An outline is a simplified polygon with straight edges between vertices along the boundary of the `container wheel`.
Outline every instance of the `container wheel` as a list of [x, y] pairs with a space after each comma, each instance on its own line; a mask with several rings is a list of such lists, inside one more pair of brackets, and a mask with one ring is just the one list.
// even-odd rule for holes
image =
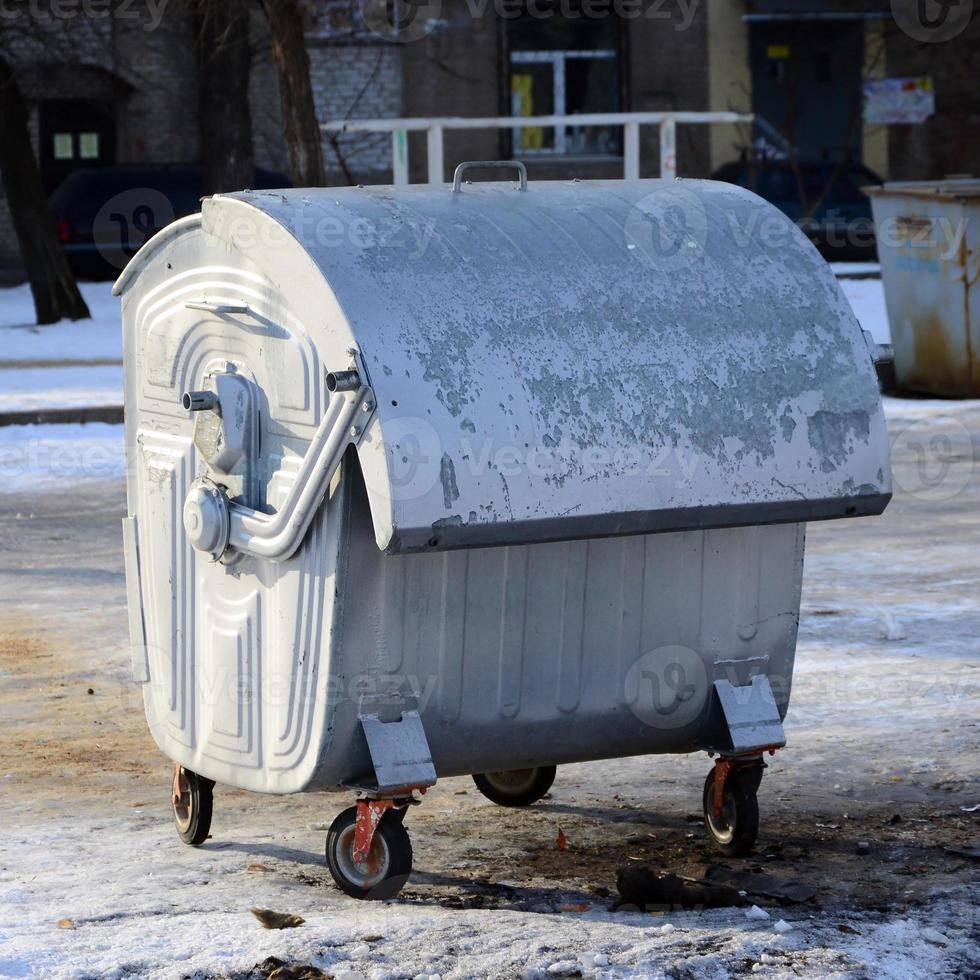
[[376, 828], [367, 860], [358, 863], [354, 858], [355, 825], [358, 807], [353, 806], [342, 811], [332, 823], [326, 839], [326, 860], [332, 876], [338, 887], [350, 897], [368, 900], [383, 900], [392, 898], [400, 891], [411, 875], [413, 857], [410, 838], [402, 822], [404, 814], [394, 810], [386, 812]]
[[554, 781], [557, 771], [555, 766], [540, 767], [505, 771], [496, 771], [473, 775], [474, 783], [482, 794], [496, 804], [508, 807], [522, 807], [531, 805], [541, 799], [550, 789]]
[[705, 781], [703, 795], [703, 807], [706, 827], [716, 847], [732, 857], [748, 854], [758, 837], [759, 813], [756, 792], [758, 785], [756, 775], [752, 770], [731, 772], [726, 779], [723, 802], [723, 810], [720, 820], [713, 812], [712, 801], [714, 790], [715, 772], [712, 767]]
[[183, 841], [192, 846], [199, 846], [209, 838], [213, 811], [213, 794], [214, 782], [183, 767], [178, 767], [175, 773], [171, 799], [177, 832]]

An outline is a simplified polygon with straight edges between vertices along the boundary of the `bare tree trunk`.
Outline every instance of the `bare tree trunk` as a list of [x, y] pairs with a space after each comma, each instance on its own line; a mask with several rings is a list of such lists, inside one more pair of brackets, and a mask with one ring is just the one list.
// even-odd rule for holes
[[254, 155], [248, 89], [251, 59], [248, 4], [243, 0], [194, 0], [194, 10], [197, 22], [197, 38], [199, 81], [199, 132], [204, 174], [204, 191], [206, 195], [250, 188], [254, 181]]
[[311, 84], [309, 59], [306, 46], [301, 5], [297, 0], [261, 0], [269, 23], [272, 53], [277, 66], [285, 137], [291, 161], [293, 181], [297, 187], [325, 185], [325, 177], [320, 134]]
[[0, 174], [34, 300], [38, 325], [52, 323], [64, 318], [76, 320], [90, 317], [90, 312], [80, 293], [56, 235], [54, 219], [49, 208], [29, 133], [26, 107], [18, 84], [6, 60], [0, 55]]

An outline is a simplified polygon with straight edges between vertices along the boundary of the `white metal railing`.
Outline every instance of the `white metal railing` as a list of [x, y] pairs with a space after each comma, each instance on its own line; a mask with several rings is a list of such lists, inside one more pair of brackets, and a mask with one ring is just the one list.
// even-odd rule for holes
[[[638, 179], [640, 171], [640, 149], [639, 130], [642, 125], [659, 126], [660, 173], [663, 178], [676, 177], [676, 128], [678, 124], [732, 124], [753, 122], [754, 115], [734, 112], [635, 112], [562, 115], [496, 117], [451, 117], [344, 120], [331, 121], [321, 124], [322, 131], [331, 133], [390, 132], [392, 139], [393, 181], [395, 186], [408, 185], [409, 166], [408, 131], [425, 131], [427, 135], [427, 183], [433, 184], [445, 183], [444, 168], [443, 135], [445, 130], [544, 127], [563, 128], [567, 126], [621, 126], [623, 131], [623, 166], [625, 179]], [[534, 154], [537, 159], [548, 159], [544, 154]]]

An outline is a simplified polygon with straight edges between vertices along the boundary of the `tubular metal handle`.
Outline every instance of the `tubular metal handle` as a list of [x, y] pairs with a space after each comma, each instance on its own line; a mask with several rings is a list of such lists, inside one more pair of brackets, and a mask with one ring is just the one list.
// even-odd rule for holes
[[892, 344], [876, 344], [876, 350], [875, 363], [883, 365], [894, 364], [894, 349]]
[[454, 171], [453, 188], [452, 193], [461, 193], [463, 176], [466, 170], [477, 168], [508, 169], [517, 169], [521, 192], [527, 190], [528, 182], [526, 167], [522, 162], [514, 160], [507, 161], [467, 161], [459, 164]]

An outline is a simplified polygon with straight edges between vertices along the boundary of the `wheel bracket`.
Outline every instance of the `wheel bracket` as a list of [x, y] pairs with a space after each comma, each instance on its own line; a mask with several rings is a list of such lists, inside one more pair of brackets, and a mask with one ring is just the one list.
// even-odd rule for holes
[[175, 763], [172, 796], [172, 802], [174, 806], [180, 805], [182, 800], [183, 794], [180, 784], [180, 778], [182, 767], [180, 763]]
[[353, 858], [358, 863], [365, 863], [369, 857], [377, 827], [388, 810], [404, 810], [413, 805], [417, 805], [419, 801], [414, 798], [413, 791], [417, 788], [423, 795], [428, 787], [402, 787], [397, 796], [380, 798], [373, 796], [363, 796], [356, 801], [357, 814], [355, 824]]
[[712, 816], [719, 821], [724, 817], [724, 795], [726, 783], [732, 772], [753, 768], [760, 766], [765, 769], [766, 765], [760, 752], [767, 751], [772, 756], [781, 745], [771, 745], [749, 755], [741, 756], [719, 756], [714, 763], [714, 778], [712, 798]]

